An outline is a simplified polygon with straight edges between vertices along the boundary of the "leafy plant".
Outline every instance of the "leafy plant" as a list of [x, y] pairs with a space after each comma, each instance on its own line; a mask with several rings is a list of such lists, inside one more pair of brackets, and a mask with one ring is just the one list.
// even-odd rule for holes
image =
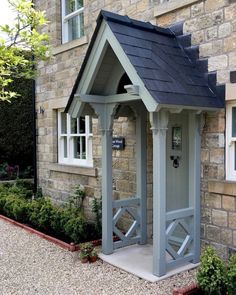
[[75, 191], [74, 195], [70, 197], [69, 203], [71, 208], [75, 208], [79, 210], [77, 211], [82, 211], [83, 209], [83, 204], [85, 197], [85, 192], [84, 190], [80, 184], [78, 184], [75, 189]]
[[228, 279], [227, 285], [228, 293], [230, 295], [234, 295], [236, 291], [236, 254], [235, 254], [230, 257], [228, 269], [227, 275]]
[[85, 238], [86, 234], [85, 230], [86, 226], [86, 222], [85, 217], [81, 214], [77, 215], [79, 216], [74, 216], [70, 219], [69, 219], [65, 225], [65, 234], [71, 238], [73, 242], [77, 243], [81, 242], [86, 239]]
[[[48, 58], [49, 45], [49, 38], [47, 33], [40, 31], [47, 23], [45, 17], [45, 13], [34, 9], [34, 5], [32, 1], [24, 0], [8, 0], [8, 1], [16, 15], [15, 21], [10, 25], [7, 24], [0, 27], [0, 31], [1, 35], [5, 35], [6, 39], [0, 37], [0, 54], [1, 58], [0, 69], [0, 100], [10, 100], [14, 97], [18, 96], [17, 92], [9, 90], [9, 86], [15, 78], [33, 78], [36, 72], [34, 67], [39, 60], [44, 60]], [[33, 60], [30, 55], [35, 55]], [[31, 53], [29, 55], [25, 52]]]
[[96, 230], [98, 235], [100, 236], [102, 231], [102, 203], [101, 199], [94, 198], [92, 204], [92, 211], [95, 215], [95, 230]]
[[201, 258], [201, 262], [197, 275], [197, 280], [200, 287], [203, 291], [210, 295], [222, 295], [227, 294], [226, 291], [227, 280], [226, 277], [226, 268], [222, 259], [216, 254], [215, 250], [211, 247], [207, 247], [203, 254]]

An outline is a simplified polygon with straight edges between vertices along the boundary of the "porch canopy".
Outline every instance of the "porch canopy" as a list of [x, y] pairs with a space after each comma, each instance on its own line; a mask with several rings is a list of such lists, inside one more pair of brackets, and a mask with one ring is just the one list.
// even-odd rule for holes
[[[177, 266], [187, 261], [195, 263], [199, 262], [200, 245], [200, 116], [202, 110], [215, 110], [224, 107], [224, 101], [209, 84], [209, 80], [203, 69], [190, 50], [183, 47], [184, 45], [171, 29], [158, 27], [151, 24], [135, 20], [102, 10], [97, 20], [97, 25], [65, 110], [75, 117], [82, 115], [90, 115], [98, 117], [102, 133], [102, 226], [102, 246], [104, 254], [111, 254], [115, 248], [129, 245], [135, 243], [145, 244], [147, 239], [146, 234], [146, 153], [146, 115], [148, 111], [153, 137], [153, 273], [158, 276], [164, 275], [168, 269], [168, 264], [166, 260], [166, 251], [172, 258], [170, 265]], [[166, 212], [166, 136], [169, 114], [180, 113], [184, 110], [188, 110], [189, 134], [189, 149], [192, 153], [189, 157], [189, 191], [191, 195], [189, 202], [189, 208]], [[136, 135], [137, 197], [129, 200], [112, 201], [112, 135], [113, 119], [120, 116], [127, 116], [131, 115], [136, 117]], [[135, 221], [125, 236], [121, 233], [116, 226], [117, 221], [125, 209], [134, 217]], [[178, 251], [168, 242], [173, 232], [179, 224], [185, 230], [186, 236], [180, 246]], [[112, 237], [114, 231], [122, 240], [113, 244]], [[128, 207], [137, 204], [139, 208], [136, 213]], [[117, 213], [113, 216], [113, 209], [117, 209]]]

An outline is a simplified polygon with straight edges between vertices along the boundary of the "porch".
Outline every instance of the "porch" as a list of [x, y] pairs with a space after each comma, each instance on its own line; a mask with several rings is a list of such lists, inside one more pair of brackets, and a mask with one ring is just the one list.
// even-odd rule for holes
[[[114, 262], [123, 257], [125, 263], [130, 265], [129, 269], [135, 268], [136, 263], [140, 261], [138, 253], [145, 256], [144, 263], [139, 264], [143, 271], [152, 272], [152, 277], [163, 278], [174, 270], [181, 269], [188, 264], [198, 264], [200, 255], [200, 149], [203, 111], [215, 111], [223, 106], [221, 99], [213, 92], [197, 64], [191, 60], [179, 43], [172, 31], [107, 12], [101, 12], [95, 32], [66, 109], [74, 117], [89, 115], [98, 118], [101, 133], [102, 153], [102, 165], [101, 169], [102, 183], [102, 257]], [[136, 193], [128, 198], [113, 201], [112, 145], [114, 120], [120, 117], [134, 118], [136, 126], [135, 158], [136, 166]], [[147, 244], [147, 124], [149, 120], [152, 135], [153, 165], [152, 195], [153, 201], [153, 229], [152, 250]], [[125, 214], [128, 214], [131, 221], [129, 227], [124, 231], [118, 224]], [[113, 233], [120, 239], [113, 243]], [[172, 65], [177, 64], [177, 69]]]

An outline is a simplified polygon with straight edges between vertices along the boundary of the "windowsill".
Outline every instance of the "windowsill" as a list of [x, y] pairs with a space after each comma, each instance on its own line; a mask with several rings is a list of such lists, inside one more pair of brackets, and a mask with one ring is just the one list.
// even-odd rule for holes
[[52, 53], [54, 55], [56, 55], [67, 51], [72, 49], [83, 45], [88, 43], [88, 36], [84, 36], [80, 38], [63, 44], [58, 46], [58, 47], [53, 48]]
[[65, 173], [81, 175], [90, 176], [96, 177], [97, 175], [97, 169], [95, 168], [85, 167], [81, 167], [69, 165], [64, 164], [52, 163], [51, 165], [50, 163], [49, 169], [52, 171], [60, 172]]
[[154, 11], [154, 16], [157, 17], [168, 13], [173, 11], [184, 7], [194, 3], [199, 2], [199, 0], [180, 0], [182, 1], [177, 0], [173, 0], [168, 2], [162, 3], [158, 5], [157, 6]]
[[220, 181], [216, 180], [217, 181], [209, 181], [208, 186], [208, 192], [213, 193], [226, 195], [235, 196], [236, 198], [236, 181], [232, 181], [224, 180]]

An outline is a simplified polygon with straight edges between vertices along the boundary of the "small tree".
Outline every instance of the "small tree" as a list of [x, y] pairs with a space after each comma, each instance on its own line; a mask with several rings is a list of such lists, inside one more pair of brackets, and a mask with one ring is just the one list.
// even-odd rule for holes
[[[0, 26], [0, 32], [6, 36], [5, 38], [0, 38], [0, 100], [9, 100], [13, 97], [20, 95], [16, 92], [10, 90], [9, 85], [17, 78], [34, 78], [36, 73], [35, 68], [36, 63], [40, 60], [46, 60], [49, 56], [49, 36], [45, 33], [40, 33], [41, 30], [47, 23], [44, 12], [35, 10], [33, 2], [27, 0], [8, 0], [13, 10], [16, 15], [15, 20], [12, 25], [6, 25]], [[25, 54], [26, 52], [30, 52], [30, 56], [35, 58], [29, 58], [29, 54]]]

